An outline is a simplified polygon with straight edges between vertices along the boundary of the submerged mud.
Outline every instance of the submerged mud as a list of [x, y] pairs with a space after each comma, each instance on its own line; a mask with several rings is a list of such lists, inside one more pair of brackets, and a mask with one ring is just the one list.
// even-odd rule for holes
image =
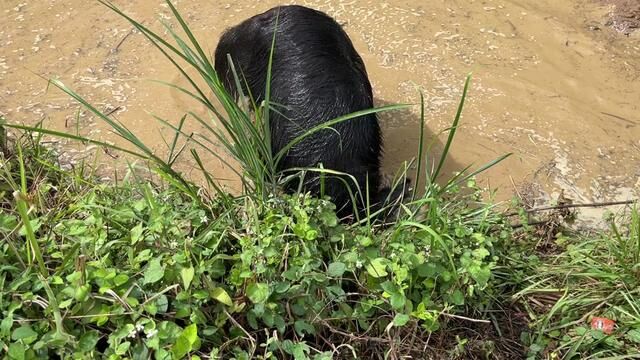
[[[538, 190], [528, 193], [536, 204], [552, 201], [560, 194], [576, 203], [635, 199], [640, 195], [640, 32], [634, 30], [637, 18], [634, 1], [554, 0], [525, 1], [511, 0], [500, 1], [440, 0], [436, 1], [311, 0], [298, 2], [327, 12], [342, 23], [366, 63], [378, 105], [393, 103], [419, 103], [419, 90], [425, 95], [426, 138], [438, 136], [428, 154], [437, 160], [459, 102], [466, 73], [473, 72], [473, 79], [456, 139], [443, 176], [448, 176], [472, 163], [476, 168], [508, 152], [514, 156], [479, 176], [482, 185], [496, 190], [496, 198], [502, 201], [524, 193], [523, 188]], [[177, 91], [149, 80], [162, 80], [186, 87], [188, 83], [154, 47], [127, 22], [98, 3], [79, 0], [4, 0], [0, 15], [0, 112], [9, 122], [35, 124], [42, 121], [44, 126], [125, 145], [110, 129], [57, 89], [47, 87], [46, 78], [57, 78], [122, 123], [159, 154], [165, 154], [171, 133], [152, 117], [152, 113], [174, 124], [189, 110], [206, 117], [204, 108]], [[174, 1], [207, 52], [211, 54], [223, 29], [281, 2], [271, 1], [205, 2]], [[402, 163], [414, 157], [418, 149], [420, 110], [416, 105], [410, 111], [387, 113], [380, 116], [385, 138], [384, 170], [392, 175]], [[158, 20], [174, 20], [164, 2], [121, 1], [114, 1], [131, 16], [168, 37]], [[238, 190], [238, 178], [223, 162], [230, 159], [219, 149], [214, 149], [223, 159], [201, 153], [210, 171], [231, 189]], [[47, 138], [51, 144], [59, 147], [65, 156], [76, 161], [89, 156], [86, 146]], [[199, 171], [186, 152], [178, 167], [197, 179]], [[111, 167], [124, 163], [122, 155], [104, 151], [99, 161]], [[597, 221], [603, 213], [599, 209], [583, 215]], [[192, 119], [184, 130], [202, 132]], [[632, 4], [625, 13], [623, 4]]]

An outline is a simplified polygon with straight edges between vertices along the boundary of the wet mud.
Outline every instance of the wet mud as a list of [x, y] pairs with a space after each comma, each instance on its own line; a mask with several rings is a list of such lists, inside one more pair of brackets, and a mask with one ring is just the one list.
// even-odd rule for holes
[[[472, 71], [473, 79], [457, 135], [443, 177], [472, 164], [474, 169], [508, 152], [514, 155], [478, 177], [481, 185], [496, 191], [497, 200], [506, 200], [527, 193], [536, 205], [553, 201], [561, 194], [576, 203], [584, 203], [636, 199], [640, 194], [640, 38], [635, 1], [553, 0], [526, 1], [458, 0], [419, 1], [411, 0], [378, 1], [368, 0], [328, 1], [312, 0], [294, 2], [315, 7], [335, 17], [345, 28], [366, 63], [378, 106], [393, 103], [419, 103], [419, 90], [425, 95], [426, 138], [436, 137], [429, 155], [437, 160], [456, 111], [466, 74]], [[35, 124], [42, 121], [45, 127], [71, 132], [123, 145], [108, 127], [59, 90], [47, 87], [46, 79], [57, 78], [122, 123], [159, 154], [165, 154], [171, 133], [151, 116], [155, 114], [174, 124], [188, 111], [207, 116], [203, 108], [179, 92], [150, 80], [158, 80], [188, 86], [175, 68], [132, 26], [97, 2], [78, 0], [2, 0], [0, 20], [0, 114], [13, 123]], [[275, 1], [198, 2], [174, 1], [207, 52], [211, 54], [223, 29], [279, 3]], [[389, 175], [417, 154], [420, 110], [416, 105], [410, 111], [386, 113], [379, 116], [385, 139], [384, 169]], [[114, 1], [131, 16], [168, 37], [159, 20], [173, 21], [168, 8], [160, 1], [119, 1]], [[239, 188], [236, 175], [217, 158], [204, 156], [209, 169], [232, 190]], [[91, 147], [48, 138], [51, 145], [59, 147], [65, 158], [74, 161], [90, 157]], [[103, 170], [123, 165], [125, 156], [100, 150]], [[199, 170], [188, 156], [179, 162], [179, 168], [197, 179]], [[602, 209], [584, 212], [584, 217], [597, 221], [602, 217]], [[187, 131], [202, 132], [193, 120], [187, 126]]]

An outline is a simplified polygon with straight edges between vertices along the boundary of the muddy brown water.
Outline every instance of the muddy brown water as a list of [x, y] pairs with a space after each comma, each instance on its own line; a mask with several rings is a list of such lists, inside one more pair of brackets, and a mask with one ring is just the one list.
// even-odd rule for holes
[[[447, 176], [469, 164], [479, 166], [511, 151], [513, 156], [480, 176], [481, 185], [497, 190], [497, 198], [503, 200], [526, 191], [538, 197], [539, 204], [553, 199], [560, 191], [575, 202], [628, 200], [640, 197], [640, 33], [627, 26], [624, 32], [616, 31], [611, 16], [617, 12], [611, 1], [503, 0], [372, 1], [364, 0], [324, 1], [298, 1], [333, 15], [346, 29], [366, 64], [378, 104], [419, 102], [418, 88], [425, 93], [427, 137], [442, 133], [452, 122], [466, 73], [473, 72], [474, 77], [459, 129], [445, 171]], [[0, 114], [10, 122], [32, 124], [43, 120], [46, 127], [80, 134], [121, 144], [108, 128], [58, 89], [47, 89], [45, 78], [57, 78], [123, 123], [161, 155], [166, 153], [161, 126], [150, 114], [156, 114], [175, 123], [188, 110], [203, 114], [203, 109], [176, 91], [148, 80], [160, 80], [187, 86], [174, 67], [127, 22], [97, 2], [80, 0], [0, 0]], [[207, 51], [212, 54], [222, 30], [279, 3], [275, 1], [174, 1]], [[415, 106], [409, 111], [383, 114], [380, 118], [385, 138], [384, 171], [391, 173], [416, 154], [419, 135], [419, 108]], [[158, 1], [114, 1], [129, 15], [164, 34], [158, 19], [173, 20], [165, 3]], [[232, 189], [237, 189], [237, 177], [218, 160], [208, 159], [207, 166]], [[85, 146], [47, 139], [63, 149], [65, 157], [77, 160], [87, 155]], [[438, 157], [447, 134], [439, 136], [431, 155]], [[197, 178], [192, 162], [182, 160], [181, 169]], [[112, 156], [103, 155], [100, 161], [113, 167]], [[601, 212], [586, 213], [597, 219]]]

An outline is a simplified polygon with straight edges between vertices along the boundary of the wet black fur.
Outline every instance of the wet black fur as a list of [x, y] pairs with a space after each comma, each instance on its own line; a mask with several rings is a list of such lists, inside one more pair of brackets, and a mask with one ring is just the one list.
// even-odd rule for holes
[[[224, 33], [215, 51], [215, 68], [227, 89], [237, 96], [233, 74], [227, 60], [227, 54], [231, 55], [238, 74], [246, 79], [249, 89], [257, 104], [264, 99], [268, 62], [277, 16], [278, 20], [271, 79], [271, 102], [282, 106], [271, 112], [271, 128], [272, 150], [275, 154], [296, 137], [313, 127], [343, 115], [373, 107], [372, 90], [364, 64], [348, 36], [337, 22], [322, 12], [300, 6], [281, 6], [252, 17], [229, 29]], [[372, 204], [379, 202], [388, 195], [388, 189], [380, 189], [380, 160], [382, 149], [381, 131], [375, 113], [334, 125], [332, 130], [323, 130], [305, 139], [290, 149], [279, 165], [278, 171], [298, 167], [315, 167], [321, 162], [325, 168], [347, 173], [355, 177], [363, 194], [368, 184]], [[325, 194], [330, 196], [342, 215], [351, 214], [353, 209], [347, 189], [341, 180], [334, 178], [325, 178]], [[320, 190], [318, 175], [308, 173], [304, 188], [317, 195]], [[297, 184], [291, 184], [287, 190], [292, 191], [297, 188]], [[355, 193], [355, 187], [352, 180], [347, 181]], [[363, 204], [358, 203], [358, 209], [362, 212]]]

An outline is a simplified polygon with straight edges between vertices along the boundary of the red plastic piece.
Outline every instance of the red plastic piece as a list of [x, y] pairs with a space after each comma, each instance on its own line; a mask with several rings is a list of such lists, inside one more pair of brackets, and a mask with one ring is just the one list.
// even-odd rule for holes
[[606, 334], [610, 334], [613, 332], [615, 325], [615, 321], [612, 320], [607, 318], [599, 317], [594, 317], [591, 321], [591, 325], [592, 329], [596, 330], [600, 330], [604, 332]]

